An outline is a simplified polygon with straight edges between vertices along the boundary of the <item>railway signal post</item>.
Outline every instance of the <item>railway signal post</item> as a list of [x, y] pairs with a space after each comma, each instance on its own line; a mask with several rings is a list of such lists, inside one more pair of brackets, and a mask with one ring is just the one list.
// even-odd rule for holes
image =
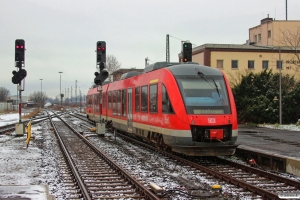
[[182, 46], [182, 61], [185, 62], [192, 62], [192, 43], [188, 42], [184, 42]]
[[27, 71], [21, 67], [25, 67], [25, 40], [21, 39], [17, 39], [16, 41], [15, 39], [15, 67], [19, 68], [18, 69], [18, 71], [15, 71], [15, 70], [11, 73], [13, 74], [12, 81], [13, 84], [18, 84], [19, 96], [19, 104], [18, 108], [19, 112], [19, 124], [18, 122], [15, 126], [15, 129], [16, 135], [24, 135], [25, 131], [25, 127], [24, 123], [22, 123], [21, 115], [22, 111], [22, 97], [21, 92], [24, 91], [25, 85], [25, 80], [23, 83], [23, 89], [22, 86], [21, 82], [27, 75]]
[[99, 110], [100, 114], [99, 123], [96, 123], [96, 133], [100, 136], [104, 136], [105, 132], [105, 125], [102, 121], [102, 87], [103, 83], [108, 76], [108, 71], [103, 68], [105, 68], [106, 58], [106, 42], [104, 41], [98, 41], [96, 45], [96, 68], [99, 68], [100, 74], [99, 72], [95, 72], [94, 76], [95, 74], [94, 82], [97, 86], [97, 91], [99, 91]]

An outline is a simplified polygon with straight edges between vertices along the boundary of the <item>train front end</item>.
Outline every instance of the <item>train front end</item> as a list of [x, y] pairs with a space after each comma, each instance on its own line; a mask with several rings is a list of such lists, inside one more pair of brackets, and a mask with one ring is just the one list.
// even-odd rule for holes
[[185, 108], [188, 122], [190, 127], [191, 138], [181, 137], [176, 137], [176, 144], [171, 147], [173, 151], [182, 153], [191, 156], [207, 156], [230, 155], [234, 154], [237, 146], [236, 143], [238, 135], [238, 127], [236, 107], [231, 89], [225, 75], [220, 70], [205, 66], [195, 65], [187, 65], [184, 67], [175, 67], [171, 70], [176, 80]]

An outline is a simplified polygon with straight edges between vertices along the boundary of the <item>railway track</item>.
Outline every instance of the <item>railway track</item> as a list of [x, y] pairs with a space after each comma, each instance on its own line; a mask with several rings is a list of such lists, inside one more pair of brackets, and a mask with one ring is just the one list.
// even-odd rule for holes
[[[0, 127], [0, 134], [5, 134], [7, 132], [11, 132], [15, 130], [15, 123], [6, 125]], [[47, 117], [40, 117], [32, 119], [32, 124], [37, 124], [45, 120], [49, 119], [48, 115]], [[31, 120], [22, 120], [22, 123], [26, 124], [25, 125]]]
[[[161, 151], [154, 147], [138, 141], [130, 137], [125, 136], [116, 132], [117, 135], [123, 138], [127, 141], [129, 140], [134, 143], [140, 145], [160, 154], [166, 156], [171, 160], [175, 160], [176, 162], [184, 164], [189, 166], [191, 171], [195, 171], [194, 174], [199, 174], [199, 171], [201, 171], [201, 176], [211, 176], [220, 180], [227, 183], [234, 185], [239, 189], [232, 189], [236, 192], [240, 192], [247, 196], [257, 196], [262, 199], [279, 199], [278, 196], [279, 193], [288, 192], [300, 192], [300, 182], [255, 168], [228, 160], [217, 157], [210, 159], [202, 158], [204, 159], [198, 159], [184, 158], [180, 156], [174, 155], [164, 151]], [[191, 189], [193, 189], [193, 185], [191, 183]], [[71, 114], [76, 117], [78, 116]], [[80, 119], [83, 117], [79, 117]]]
[[[133, 198], [142, 199], [160, 199], [155, 195], [142, 184], [140, 183], [125, 170], [117, 165], [112, 159], [88, 141], [79, 133], [61, 118], [58, 117], [54, 119], [51, 119], [51, 123], [58, 139], [60, 145], [68, 164], [68, 167], [65, 166], [64, 171], [66, 171], [66, 177], [72, 177], [67, 180], [70, 187], [70, 191], [71, 198], [98, 199], [102, 198], [107, 199]], [[72, 176], [69, 175], [72, 171]]]
[[[32, 126], [33, 125], [37, 124], [54, 116], [54, 113], [50, 114], [49, 115], [46, 111], [47, 115], [41, 116], [35, 116], [29, 119], [22, 119], [22, 123], [26, 124], [25, 125], [29, 123], [27, 122], [31, 121]], [[15, 130], [15, 123], [11, 124], [8, 124], [0, 127], [0, 134], [5, 134], [7, 132], [11, 132]], [[61, 115], [62, 115], [62, 113], [58, 114]]]
[[185, 164], [189, 166], [193, 169], [196, 169], [206, 173], [214, 177], [253, 193], [253, 195], [258, 195], [265, 199], [279, 199], [278, 194], [286, 192], [300, 192], [300, 182], [295, 180], [294, 180], [265, 171], [249, 166], [241, 164], [228, 160], [216, 157], [211, 160], [204, 158], [198, 160], [196, 159], [186, 158], [163, 151], [159, 150], [152, 146], [136, 140], [130, 137], [117, 133], [117, 135], [127, 140], [158, 152], [163, 155], [175, 160], [180, 163]]

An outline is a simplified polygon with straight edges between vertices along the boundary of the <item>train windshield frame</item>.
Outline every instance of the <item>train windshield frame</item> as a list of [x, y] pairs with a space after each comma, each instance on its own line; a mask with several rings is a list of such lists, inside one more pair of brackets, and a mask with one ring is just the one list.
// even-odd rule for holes
[[201, 115], [214, 114], [231, 114], [231, 110], [228, 96], [227, 89], [223, 76], [203, 76], [203, 77], [192, 75], [177, 75], [175, 77], [178, 85], [180, 89], [181, 95], [188, 115], [189, 114], [197, 114]]

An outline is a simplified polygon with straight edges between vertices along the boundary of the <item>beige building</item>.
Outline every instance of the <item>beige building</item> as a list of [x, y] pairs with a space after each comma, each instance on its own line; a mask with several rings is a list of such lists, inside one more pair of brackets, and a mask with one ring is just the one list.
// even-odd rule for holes
[[[254, 42], [258, 45], [271, 46], [288, 46], [287, 41], [283, 41], [286, 36], [288, 37], [290, 33], [296, 33], [300, 34], [300, 21], [298, 20], [272, 20], [274, 19], [267, 17], [269, 18], [262, 19], [260, 25], [254, 27], [249, 29], [249, 41]], [[300, 46], [299, 41], [298, 41], [298, 46], [299, 44]], [[299, 39], [300, 36], [298, 36], [298, 40]]]
[[[259, 72], [265, 69], [272, 69], [273, 72], [280, 72], [280, 59], [282, 62], [282, 74], [287, 74], [294, 75], [300, 79], [300, 73], [298, 73], [298, 68], [300, 68], [300, 57], [299, 59], [300, 51], [300, 21], [277, 21], [270, 18], [261, 19], [261, 24], [249, 29], [249, 37], [246, 44], [204, 44], [192, 49], [192, 61], [201, 64], [222, 70], [223, 70], [229, 79], [238, 74], [242, 74], [246, 71]], [[293, 37], [291, 35], [297, 35], [298, 30], [298, 45], [294, 39], [291, 45], [287, 45], [283, 40], [283, 38]], [[181, 60], [181, 54], [179, 54], [179, 60]]]

